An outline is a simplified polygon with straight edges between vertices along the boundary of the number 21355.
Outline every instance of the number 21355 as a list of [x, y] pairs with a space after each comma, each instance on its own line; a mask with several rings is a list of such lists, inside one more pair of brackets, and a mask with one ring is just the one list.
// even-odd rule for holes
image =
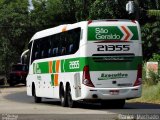
[[97, 45], [97, 51], [129, 51], [130, 50], [130, 46], [128, 45]]

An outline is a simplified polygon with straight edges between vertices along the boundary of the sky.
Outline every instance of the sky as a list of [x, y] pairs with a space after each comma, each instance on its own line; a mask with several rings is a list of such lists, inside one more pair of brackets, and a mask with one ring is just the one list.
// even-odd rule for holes
[[32, 5], [32, 0], [28, 0], [29, 4], [29, 10], [33, 10], [34, 8], [33, 3]]

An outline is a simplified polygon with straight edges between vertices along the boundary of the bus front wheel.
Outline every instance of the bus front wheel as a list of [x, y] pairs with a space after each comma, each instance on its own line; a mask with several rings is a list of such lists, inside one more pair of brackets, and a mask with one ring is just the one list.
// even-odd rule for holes
[[42, 99], [41, 97], [37, 97], [36, 95], [36, 91], [34, 83], [32, 87], [32, 91], [34, 98], [34, 102], [37, 103], [41, 103]]

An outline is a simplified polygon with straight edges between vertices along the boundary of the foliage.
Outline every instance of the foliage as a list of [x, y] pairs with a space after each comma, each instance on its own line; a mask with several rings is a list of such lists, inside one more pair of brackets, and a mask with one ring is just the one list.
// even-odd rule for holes
[[[119, 1], [117, 0], [117, 2], [109, 0], [89, 0], [91, 1], [83, 0], [63, 0], [63, 2], [61, 2], [66, 4], [63, 4], [65, 8], [65, 11], [69, 11], [67, 13], [71, 13], [71, 16], [70, 15], [70, 14], [68, 16], [73, 19], [70, 21], [79, 21], [93, 19], [118, 19], [127, 19], [128, 17], [128, 15], [125, 10], [125, 5], [127, 2], [127, 0], [123, 0]], [[75, 19], [74, 17], [75, 14]], [[72, 12], [69, 12], [70, 11]]]
[[145, 83], [146, 77], [146, 63], [143, 63], [142, 73], [142, 77], [143, 83]]
[[145, 80], [145, 84], [149, 86], [154, 85], [156, 85], [160, 80], [160, 78], [158, 74], [152, 71], [149, 71], [149, 78], [146, 78]]
[[129, 102], [138, 102], [153, 103], [158, 103], [159, 105], [160, 101], [160, 81], [158, 84], [150, 86], [143, 85], [142, 90], [142, 97], [140, 98], [129, 100]]
[[122, 0], [121, 2], [117, 1], [117, 2], [109, 0], [96, 0], [91, 6], [89, 13], [89, 18], [92, 19], [117, 19], [128, 18], [127, 15], [126, 11], [125, 10], [125, 3], [127, 3], [127, 0]]
[[160, 10], [148, 10], [147, 13], [149, 16], [160, 16]]
[[[129, 17], [125, 10], [125, 5], [128, 0], [33, 0], [34, 9], [32, 11], [28, 11], [28, 0], [0, 0], [0, 57], [0, 64], [1, 66], [0, 71], [7, 73], [11, 64], [19, 62], [19, 58], [21, 54], [27, 47], [28, 42], [35, 32], [62, 24], [66, 24], [84, 20], [95, 19], [128, 19]], [[152, 56], [152, 53], [160, 53], [160, 22], [155, 19], [150, 23], [145, 23], [149, 21], [145, 19], [142, 28], [142, 34], [144, 59], [147, 60]], [[140, 6], [149, 9], [153, 9], [155, 2], [150, 3], [147, 1], [133, 0], [135, 1], [139, 1]], [[151, 11], [150, 10], [149, 14], [155, 14], [156, 13]], [[158, 13], [157, 13], [159, 15], [159, 11]]]
[[63, 21], [63, 23], [71, 23], [76, 22], [76, 9], [77, 7], [76, 0], [62, 0], [61, 4], [62, 2], [62, 7], [61, 8], [63, 13], [62, 17]]
[[6, 0], [1, 0], [0, 5], [0, 42], [0, 46], [2, 46], [0, 49], [0, 63], [2, 69], [4, 69], [0, 71], [4, 72], [7, 75], [10, 69], [11, 64], [15, 62], [15, 61], [18, 62], [19, 61], [19, 57], [23, 50], [27, 41], [27, 38], [28, 32], [26, 28], [27, 27], [28, 11], [28, 4], [26, 0], [16, 0], [12, 1]]
[[32, 31], [34, 28], [34, 32], [39, 31], [43, 29], [47, 29], [47, 28], [55, 26], [59, 24], [59, 21], [61, 21], [61, 16], [62, 12], [61, 7], [61, 2], [63, 1], [59, 0], [42, 0], [36, 1], [38, 0], [33, 0], [34, 9], [29, 13], [30, 25], [32, 27]]
[[1, 67], [0, 72], [5, 73], [7, 77], [8, 72], [9, 74], [10, 67], [14, 62], [14, 64], [18, 62], [19, 62], [20, 56], [21, 54], [27, 47], [28, 42], [35, 32], [40, 31], [40, 30], [55, 26], [63, 23], [62, 18], [62, 11], [60, 7], [62, 3], [61, 2], [63, 1], [55, 0], [46, 0], [48, 1], [42, 0], [33, 0], [34, 8], [32, 11], [28, 11], [28, 1], [26, 0], [11, 0], [13, 1], [7, 0], [1, 0], [0, 3], [0, 54], [0, 63]]
[[90, 14], [90, 10], [92, 5], [96, 0], [75, 0], [76, 6], [76, 12], [75, 16], [76, 14], [76, 19], [77, 21], [81, 21], [90, 19], [89, 14]]
[[142, 99], [149, 102], [153, 102], [160, 101], [160, 81], [158, 84], [150, 86], [144, 86], [144, 89], [142, 90], [144, 90], [142, 94], [143, 98], [142, 96]]
[[25, 47], [25, 42], [23, 42], [24, 36], [25, 34], [26, 36], [27, 32], [25, 28], [26, 27], [27, 13], [28, 15], [27, 9], [28, 3], [24, 1], [26, 0], [21, 1], [19, 0], [15, 0], [6, 4], [6, 1], [4, 0], [3, 4], [2, 2], [1, 5], [2, 7], [0, 9], [0, 24], [1, 28], [0, 31], [0, 35], [8, 39], [13, 46], [15, 46], [19, 53], [23, 52], [22, 51], [21, 49], [24, 45]]
[[138, 1], [140, 7], [146, 9], [147, 10], [152, 9], [156, 10], [154, 9], [160, 9], [160, 1], [158, 0], [135, 0], [133, 1]]
[[160, 31], [160, 22], [158, 21], [151, 23], [147, 23], [143, 26], [142, 27], [142, 33], [143, 49], [143, 55], [146, 57], [143, 59], [147, 59], [146, 60], [152, 57], [152, 53], [158, 53], [156, 54], [160, 53], [160, 33], [159, 35]]
[[[158, 73], [153, 72], [155, 71], [149, 70], [148, 76], [147, 78], [146, 67], [146, 63], [143, 64], [142, 78], [144, 84], [149, 86], [156, 85], [159, 81], [160, 83], [160, 78], [159, 73], [160, 71], [158, 70]], [[160, 67], [159, 65], [158, 69], [159, 67]]]
[[160, 54], [153, 53], [152, 59], [151, 57], [149, 60], [149, 61], [160, 62]]

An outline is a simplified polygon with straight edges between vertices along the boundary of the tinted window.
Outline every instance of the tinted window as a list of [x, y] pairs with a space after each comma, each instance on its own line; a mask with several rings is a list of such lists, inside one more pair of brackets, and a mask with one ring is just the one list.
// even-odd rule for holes
[[81, 28], [77, 28], [75, 29], [74, 29], [64, 32], [49, 36], [39, 39], [34, 41], [33, 45], [32, 56], [32, 62], [36, 59], [40, 59], [52, 57], [73, 54], [79, 49], [80, 37], [81, 32]]

